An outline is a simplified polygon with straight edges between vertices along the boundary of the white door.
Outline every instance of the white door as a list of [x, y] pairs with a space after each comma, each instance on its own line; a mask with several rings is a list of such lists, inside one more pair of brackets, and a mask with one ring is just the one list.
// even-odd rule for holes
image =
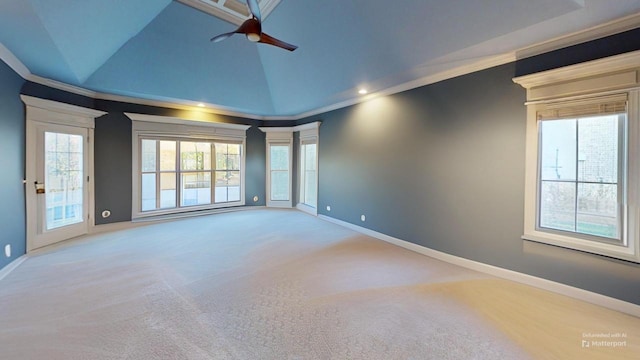
[[27, 121], [27, 177], [26, 182], [27, 204], [27, 247], [28, 251], [87, 233], [89, 228], [89, 150], [88, 141], [89, 129], [85, 128], [32, 121]]

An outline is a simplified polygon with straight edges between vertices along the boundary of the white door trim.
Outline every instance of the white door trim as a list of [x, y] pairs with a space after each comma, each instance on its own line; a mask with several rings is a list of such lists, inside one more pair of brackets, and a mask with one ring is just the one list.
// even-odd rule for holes
[[29, 252], [40, 246], [34, 240], [38, 232], [37, 197], [33, 185], [37, 180], [37, 145], [38, 127], [58, 125], [69, 126], [80, 129], [85, 129], [87, 134], [86, 173], [89, 177], [87, 188], [87, 212], [84, 216], [88, 216], [86, 233], [90, 232], [95, 225], [94, 213], [95, 209], [94, 168], [94, 152], [93, 141], [95, 122], [95, 118], [106, 114], [106, 112], [98, 111], [77, 106], [21, 95], [21, 99], [26, 105], [26, 162], [25, 166], [26, 176], [25, 181], [26, 185], [25, 194], [27, 206], [27, 236], [26, 247]]

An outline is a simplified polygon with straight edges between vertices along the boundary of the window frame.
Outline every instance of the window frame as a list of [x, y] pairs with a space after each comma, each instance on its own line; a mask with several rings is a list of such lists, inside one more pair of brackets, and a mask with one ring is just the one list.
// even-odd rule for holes
[[[138, 114], [125, 113], [132, 121], [132, 220], [151, 217], [178, 214], [196, 211], [220, 209], [245, 205], [246, 145], [246, 131], [251, 125], [244, 125], [198, 121], [167, 117]], [[142, 211], [142, 189], [141, 185], [142, 177], [141, 158], [142, 154], [141, 147], [142, 139], [176, 141], [176, 206], [171, 208], [162, 208]], [[211, 186], [211, 204], [182, 206], [180, 197], [177, 193], [181, 191], [180, 182], [181, 173], [198, 172], [196, 171], [182, 171], [180, 160], [180, 141], [201, 141], [210, 143], [212, 149], [211, 160], [213, 169], [204, 171], [212, 173]], [[222, 143], [237, 144], [241, 146], [240, 163], [240, 200], [230, 202], [215, 202], [215, 143]], [[156, 169], [156, 173], [160, 173], [160, 169]], [[160, 155], [156, 154], [156, 161]]]
[[[293, 135], [291, 130], [287, 128], [273, 128], [266, 132], [266, 201], [267, 207], [272, 207], [291, 208], [293, 203], [293, 149]], [[288, 188], [287, 192], [288, 196], [288, 200], [275, 200], [271, 198], [272, 193], [271, 189], [272, 181], [271, 156], [271, 146], [284, 146], [288, 147]]]
[[[300, 132], [298, 151], [299, 155], [298, 174], [298, 187], [299, 191], [298, 198], [298, 202], [295, 206], [300, 210], [316, 216], [318, 211], [319, 191], [319, 149], [320, 151], [319, 131], [320, 121], [295, 127], [295, 130]], [[315, 207], [304, 202], [305, 194], [305, 161], [304, 146], [310, 144], [316, 144], [315, 161], [316, 201]]]
[[[640, 71], [640, 52], [634, 52], [516, 78], [513, 80], [527, 89], [527, 107], [525, 169], [524, 230], [522, 239], [581, 251], [639, 263], [640, 259], [640, 131], [640, 83], [637, 75]], [[600, 241], [589, 236], [577, 236], [569, 232], [539, 228], [540, 170], [540, 125], [542, 120], [538, 120], [538, 112], [551, 104], [589, 99], [625, 93], [627, 97], [626, 142], [626, 150], [618, 161], [626, 163], [626, 167], [621, 167], [617, 170], [623, 173], [625, 186], [622, 198], [618, 200], [622, 207], [622, 242]]]

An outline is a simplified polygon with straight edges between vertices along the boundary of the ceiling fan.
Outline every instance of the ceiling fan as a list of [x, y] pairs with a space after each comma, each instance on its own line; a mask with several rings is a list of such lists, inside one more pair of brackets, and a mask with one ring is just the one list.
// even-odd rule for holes
[[211, 39], [212, 42], [219, 42], [228, 38], [235, 34], [245, 34], [248, 40], [254, 42], [258, 42], [275, 46], [291, 51], [297, 50], [297, 46], [285, 42], [272, 37], [262, 31], [261, 24], [261, 18], [260, 9], [257, 0], [246, 0], [252, 17], [241, 24], [239, 28], [232, 32], [223, 34], [216, 36]]

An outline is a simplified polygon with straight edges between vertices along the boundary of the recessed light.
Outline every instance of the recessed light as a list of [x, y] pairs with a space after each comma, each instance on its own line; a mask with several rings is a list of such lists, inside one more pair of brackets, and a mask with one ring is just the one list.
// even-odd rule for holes
[[359, 94], [364, 95], [368, 93], [369, 92], [365, 89], [360, 89], [358, 92]]
[[198, 103], [197, 106], [200, 107], [205, 107], [205, 104], [201, 103]]

